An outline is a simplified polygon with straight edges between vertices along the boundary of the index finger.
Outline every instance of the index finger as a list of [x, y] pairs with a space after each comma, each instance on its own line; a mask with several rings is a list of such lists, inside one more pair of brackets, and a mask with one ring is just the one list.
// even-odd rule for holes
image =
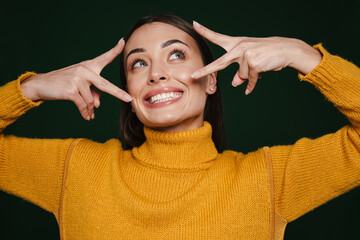
[[125, 44], [125, 42], [123, 38], [121, 38], [117, 45], [108, 51], [102, 54], [95, 58], [90, 61], [92, 66], [91, 68], [97, 73], [100, 73], [104, 67], [110, 63], [123, 51]]
[[126, 102], [130, 102], [132, 99], [132, 97], [125, 91], [121, 89], [107, 80], [100, 76], [90, 71], [87, 71], [87, 76], [86, 76], [93, 85], [100, 90], [109, 94], [121, 100]]
[[230, 65], [232, 62], [232, 56], [229, 54], [231, 53], [227, 53], [225, 54], [216, 60], [200, 69], [191, 74], [191, 77], [195, 79], [198, 79], [205, 76], [223, 69]]
[[233, 41], [234, 37], [222, 34], [211, 30], [202, 25], [195, 21], [193, 21], [193, 25], [195, 30], [201, 35], [213, 43], [220, 46], [221, 47], [227, 51], [233, 47]]

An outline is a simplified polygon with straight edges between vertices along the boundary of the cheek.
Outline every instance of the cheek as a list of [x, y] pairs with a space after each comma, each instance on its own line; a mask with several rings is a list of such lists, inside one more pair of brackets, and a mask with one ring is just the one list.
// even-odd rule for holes
[[192, 97], [196, 97], [198, 98], [202, 97], [206, 97], [207, 93], [206, 94], [207, 81], [207, 77], [205, 77], [198, 79], [192, 79], [190, 75], [195, 71], [188, 71], [186, 72], [182, 71], [173, 71], [171, 77], [179, 82], [180, 82], [188, 89], [189, 93]]
[[134, 97], [136, 97], [136, 96], [139, 92], [141, 88], [139, 83], [139, 79], [135, 77], [129, 77], [127, 80], [127, 89], [126, 89], [129, 94]]
[[170, 78], [172, 78], [187, 85], [197, 85], [202, 86], [205, 82], [204, 80], [206, 77], [202, 79], [194, 80], [190, 75], [194, 72], [202, 67], [203, 67], [203, 65], [197, 62], [187, 62], [189, 63], [169, 67], [168, 72], [170, 76]]
[[199, 69], [199, 67], [189, 66], [187, 67], [180, 67], [172, 68], [171, 73], [171, 78], [183, 84], [188, 90], [187, 92], [188, 96], [185, 111], [189, 111], [195, 113], [200, 112], [204, 110], [205, 104], [207, 98], [207, 94], [206, 90], [208, 77], [204, 77], [199, 79], [194, 80], [190, 75], [195, 71]]
[[183, 68], [173, 68], [170, 73], [171, 77], [172, 78], [185, 83], [185, 82], [189, 82], [191, 79], [190, 75], [191, 73], [192, 72], [187, 70], [189, 69]]
[[139, 103], [140, 100], [141, 102], [140, 96], [141, 90], [141, 86], [138, 84], [136, 83], [138, 82], [136, 78], [131, 78], [131, 77], [127, 79], [127, 91], [133, 98], [133, 100], [131, 102], [133, 112], [136, 112], [136, 109], [138, 109]]

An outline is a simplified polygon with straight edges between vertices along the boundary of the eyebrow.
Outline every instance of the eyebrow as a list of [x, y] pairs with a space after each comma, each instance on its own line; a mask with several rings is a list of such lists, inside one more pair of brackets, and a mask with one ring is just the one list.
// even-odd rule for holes
[[[172, 39], [170, 40], [169, 40], [161, 44], [161, 48], [164, 48], [176, 43], [180, 43], [186, 45], [188, 47], [189, 47], [188, 45], [180, 40], [176, 39]], [[137, 48], [132, 50], [127, 54], [126, 58], [126, 62], [127, 60], [130, 55], [136, 53], [145, 52], [147, 51], [143, 48]]]
[[131, 50], [126, 57], [126, 62], [128, 58], [131, 54], [142, 52], [146, 52], [144, 48], [138, 48]]
[[163, 48], [167, 47], [172, 44], [176, 43], [180, 43], [186, 45], [188, 48], [189, 46], [187, 44], [177, 39], [171, 39], [173, 40], [169, 40], [161, 44], [161, 48]]

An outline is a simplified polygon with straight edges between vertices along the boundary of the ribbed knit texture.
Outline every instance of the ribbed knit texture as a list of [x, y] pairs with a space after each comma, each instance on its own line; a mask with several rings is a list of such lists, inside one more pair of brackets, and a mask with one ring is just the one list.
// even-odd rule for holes
[[[69, 146], [73, 140], [71, 139], [66, 140], [54, 139], [33, 139], [21, 138], [13, 136], [5, 136], [0, 133], [0, 189], [16, 195], [32, 202], [51, 212], [57, 211], [60, 203], [60, 195], [62, 186], [63, 168], [64, 162]], [[28, 110], [41, 104], [43, 101], [33, 102], [25, 98], [22, 93], [20, 87], [20, 82], [34, 75], [36, 73], [29, 72], [22, 75], [15, 81], [10, 82], [0, 88], [0, 131], [8, 125], [12, 123]]]
[[[360, 184], [359, 130], [360, 110], [360, 69], [338, 57], [331, 55], [318, 45], [324, 57], [323, 61], [309, 74], [300, 78], [313, 84], [349, 118], [351, 124], [334, 133], [314, 140], [302, 139], [292, 146], [278, 146], [246, 154], [229, 151], [218, 154], [211, 138], [211, 126], [206, 121], [201, 128], [178, 133], [164, 133], [145, 128], [146, 142], [140, 147], [124, 152], [118, 140], [112, 139], [103, 144], [84, 139], [52, 140], [29, 139], [0, 135], [0, 188], [33, 202], [54, 213], [58, 220], [62, 239], [70, 240], [79, 239], [273, 239], [281, 239], [286, 222], [294, 220], [312, 209]], [[26, 99], [22, 94], [17, 80], [0, 88], [0, 129], [4, 128], [30, 109], [38, 105]]]

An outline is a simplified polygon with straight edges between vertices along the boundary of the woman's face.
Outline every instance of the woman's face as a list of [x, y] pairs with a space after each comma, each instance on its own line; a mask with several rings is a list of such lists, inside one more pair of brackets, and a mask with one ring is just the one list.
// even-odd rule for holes
[[[203, 125], [203, 117], [207, 94], [211, 94], [215, 92], [216, 86], [216, 75], [213, 74], [198, 80], [193, 80], [190, 75], [192, 73], [203, 66], [201, 54], [194, 39], [189, 35], [183, 31], [171, 25], [163, 23], [155, 22], [156, 23], [146, 24], [135, 30], [126, 44], [124, 52], [125, 73], [127, 78], [128, 91], [133, 98], [131, 103], [133, 110], [141, 122], [146, 126], [159, 130], [172, 132], [183, 131], [198, 128]], [[213, 91], [209, 90], [213, 87]]]

